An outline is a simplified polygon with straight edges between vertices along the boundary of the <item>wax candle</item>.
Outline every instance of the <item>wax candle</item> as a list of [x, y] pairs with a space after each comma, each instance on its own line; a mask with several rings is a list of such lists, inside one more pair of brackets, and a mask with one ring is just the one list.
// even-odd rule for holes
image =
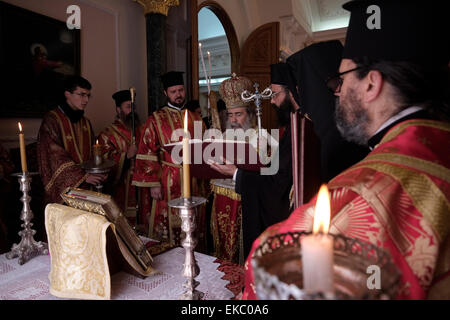
[[93, 147], [93, 154], [94, 156], [99, 155], [101, 155], [101, 146], [98, 142], [98, 138], [96, 141], [96, 143]]
[[184, 119], [184, 126], [183, 149], [183, 192], [184, 198], [191, 198], [190, 181], [190, 167], [189, 163], [190, 161], [189, 138], [188, 133], [189, 135], [188, 128], [188, 112], [186, 109]]
[[209, 51], [207, 51], [208, 58], [209, 70], [209, 84], [211, 84], [212, 71], [211, 70], [211, 55]]
[[334, 262], [333, 239], [328, 233], [330, 221], [330, 206], [329, 193], [326, 185], [322, 185], [319, 191], [315, 208], [313, 228], [313, 234], [302, 238], [301, 243], [301, 248], [303, 275], [303, 289], [309, 293], [315, 293], [319, 292], [333, 294], [334, 290], [333, 279], [333, 266]]
[[22, 172], [24, 172], [24, 173], [28, 171], [27, 169], [26, 152], [25, 141], [24, 134], [22, 128], [22, 126], [20, 122], [18, 122], [19, 132], [19, 136], [20, 152], [21, 162]]
[[93, 145], [93, 151], [94, 161], [96, 165], [100, 165], [102, 162], [101, 146], [98, 142], [98, 138], [95, 145]]
[[202, 51], [202, 45], [203, 44], [199, 43], [199, 47], [201, 59], [203, 70], [206, 82], [207, 82], [208, 92], [208, 96], [210, 93], [210, 85], [209, 80], [207, 75], [206, 70], [204, 59]]

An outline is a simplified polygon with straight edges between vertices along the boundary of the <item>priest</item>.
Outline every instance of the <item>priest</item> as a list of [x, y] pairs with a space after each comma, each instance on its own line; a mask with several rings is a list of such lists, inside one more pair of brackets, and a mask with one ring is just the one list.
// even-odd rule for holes
[[[131, 180], [134, 168], [135, 157], [137, 153], [137, 147], [135, 141], [139, 141], [141, 133], [141, 127], [138, 115], [132, 113], [132, 100], [130, 90], [121, 90], [112, 95], [114, 102], [116, 114], [116, 118], [114, 122], [103, 130], [98, 137], [98, 141], [102, 148], [102, 154], [105, 159], [109, 159], [115, 161], [115, 166], [109, 174], [108, 181], [106, 188], [107, 192], [111, 194], [113, 198], [124, 214], [133, 225], [141, 224], [146, 231], [148, 228], [148, 217], [150, 214], [150, 194], [148, 188], [137, 188], [131, 185]], [[132, 128], [136, 128], [134, 133]], [[135, 122], [133, 125], [133, 118]]]
[[95, 142], [93, 131], [90, 121], [83, 115], [90, 99], [92, 86], [88, 80], [79, 76], [69, 76], [64, 83], [64, 95], [58, 107], [45, 115], [38, 133], [37, 154], [40, 175], [45, 189], [45, 203], [62, 203], [63, 201], [60, 195], [67, 187], [89, 188], [98, 184], [105, 180], [108, 175], [100, 174], [91, 174], [86, 172], [79, 165], [92, 157], [92, 147]]
[[[185, 102], [185, 90], [182, 72], [171, 71], [161, 77], [165, 94], [168, 100], [167, 104], [149, 116], [144, 125], [138, 148], [135, 171], [133, 175], [132, 184], [139, 187], [149, 187], [151, 191], [152, 203], [152, 209], [149, 221], [149, 237], [174, 246], [180, 245], [181, 238], [181, 221], [177, 210], [168, 206], [169, 201], [178, 198], [182, 195], [181, 185], [182, 173], [182, 165], [175, 163], [170, 154], [163, 146], [177, 141], [172, 140], [172, 133], [178, 129], [183, 129], [185, 109], [188, 113], [188, 128], [190, 135], [194, 138], [194, 121], [203, 121], [198, 115], [184, 108]], [[192, 195], [199, 195], [198, 184], [192, 178]], [[198, 222], [201, 224], [198, 229], [204, 232], [204, 218], [199, 217]]]
[[[397, 299], [450, 299], [450, 262], [448, 252], [450, 244], [450, 166], [450, 125], [447, 119], [449, 102], [448, 92], [450, 75], [449, 65], [450, 51], [448, 38], [435, 39], [440, 30], [448, 30], [445, 25], [448, 3], [439, 1], [428, 6], [417, 0], [406, 1], [398, 0], [360, 0], [346, 3], [343, 7], [351, 13], [343, 55], [338, 74], [328, 82], [338, 99], [336, 110], [336, 121], [339, 131], [346, 140], [369, 146], [372, 150], [367, 157], [337, 176], [329, 182], [331, 213], [330, 234], [338, 234], [368, 242], [388, 252], [401, 275]], [[251, 262], [255, 249], [271, 236], [290, 231], [310, 231], [312, 227], [315, 198], [307, 204], [296, 209], [287, 220], [268, 228], [254, 243], [246, 264], [244, 299], [254, 299], [258, 297], [253, 278], [253, 268]], [[378, 9], [374, 15], [369, 14], [375, 5]]]
[[[284, 119], [289, 119], [291, 112], [296, 110], [298, 107], [289, 88], [293, 87], [293, 81], [288, 71], [288, 66], [283, 63], [271, 65], [271, 83], [274, 94], [271, 101], [274, 106], [278, 110], [279, 118], [286, 127], [277, 150], [278, 156], [274, 156], [273, 159], [279, 159], [279, 170], [274, 175], [261, 175], [259, 171], [249, 171], [238, 169], [235, 165], [231, 164], [222, 165], [212, 162], [211, 167], [221, 173], [227, 175], [232, 176], [236, 182], [235, 191], [241, 195], [242, 205], [243, 245], [244, 254], [244, 258], [246, 258], [251, 248], [251, 244], [263, 230], [273, 224], [288, 218], [290, 205], [289, 196], [292, 185], [292, 166], [291, 147], [290, 124]], [[234, 99], [242, 102], [239, 97], [235, 97]]]

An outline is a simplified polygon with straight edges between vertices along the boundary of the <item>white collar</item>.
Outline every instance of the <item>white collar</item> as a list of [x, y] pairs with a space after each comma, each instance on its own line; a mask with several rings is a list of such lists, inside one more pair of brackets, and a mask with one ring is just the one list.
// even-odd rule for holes
[[408, 115], [416, 112], [423, 109], [423, 107], [416, 106], [412, 106], [405, 109], [393, 116], [380, 126], [378, 129], [372, 136], [375, 136], [378, 132], [382, 131], [382, 130], [398, 120]]
[[180, 111], [183, 109], [178, 107], [177, 107], [173, 105], [169, 102], [168, 101], [168, 105], [169, 107], [177, 110]]

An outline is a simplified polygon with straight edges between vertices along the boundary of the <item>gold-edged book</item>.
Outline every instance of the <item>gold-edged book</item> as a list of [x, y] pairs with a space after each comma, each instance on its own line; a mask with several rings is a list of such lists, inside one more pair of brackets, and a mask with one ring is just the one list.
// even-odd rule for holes
[[82, 189], [78, 188], [68, 188], [61, 194], [63, 201], [69, 206], [78, 209], [102, 215], [115, 226], [116, 233], [120, 237], [117, 238], [120, 250], [126, 260], [136, 272], [143, 276], [146, 276], [152, 273], [153, 269], [151, 266], [153, 259], [142, 241], [130, 225], [120, 209], [110, 195]]

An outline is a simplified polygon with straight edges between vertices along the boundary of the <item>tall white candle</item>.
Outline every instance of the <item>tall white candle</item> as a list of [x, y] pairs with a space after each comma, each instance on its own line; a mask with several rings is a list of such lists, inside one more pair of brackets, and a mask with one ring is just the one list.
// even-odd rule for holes
[[19, 132], [19, 140], [20, 154], [21, 162], [22, 172], [28, 172], [27, 166], [26, 153], [26, 148], [24, 134], [22, 128], [22, 126], [20, 122], [18, 122]]
[[209, 70], [209, 84], [211, 85], [212, 72], [211, 69], [211, 55], [209, 51], [207, 51], [208, 58]]
[[190, 160], [189, 140], [188, 133], [189, 135], [188, 128], [188, 112], [186, 109], [184, 119], [184, 130], [185, 136], [184, 136], [182, 141], [183, 151], [183, 197], [186, 198], [190, 198], [191, 196], [190, 183], [190, 164], [189, 166]]
[[208, 96], [210, 93], [210, 85], [209, 80], [207, 75], [206, 70], [204, 59], [202, 51], [202, 45], [203, 44], [199, 43], [199, 47], [201, 59], [203, 70], [206, 82], [207, 82], [208, 92]]
[[315, 209], [313, 229], [313, 234], [302, 238], [301, 243], [301, 248], [303, 275], [303, 289], [309, 293], [316, 293], [318, 292], [334, 294], [333, 275], [334, 256], [333, 245], [333, 238], [328, 233], [330, 221], [330, 206], [329, 193], [326, 185], [322, 185], [319, 192]]

